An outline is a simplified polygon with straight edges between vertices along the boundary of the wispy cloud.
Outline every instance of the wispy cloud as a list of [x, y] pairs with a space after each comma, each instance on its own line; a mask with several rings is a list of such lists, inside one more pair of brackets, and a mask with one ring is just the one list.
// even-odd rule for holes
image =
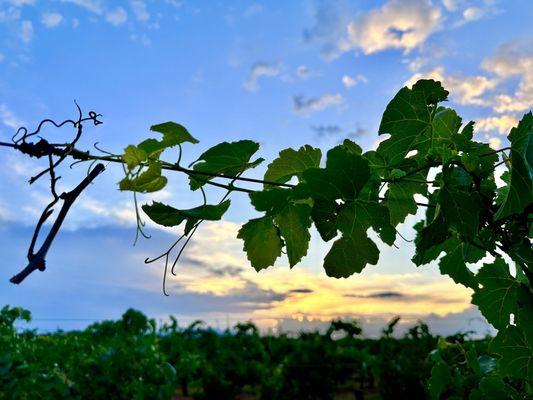
[[19, 118], [10, 110], [6, 104], [0, 104], [0, 122], [6, 126], [10, 128], [15, 130], [24, 125], [25, 125], [25, 122]]
[[475, 126], [479, 131], [483, 132], [505, 134], [505, 135], [509, 133], [510, 129], [518, 124], [518, 119], [512, 116], [506, 115], [491, 117], [484, 118], [480, 118], [476, 120]]
[[499, 80], [482, 75], [478, 75], [466, 76], [458, 74], [454, 74], [450, 75], [446, 74], [443, 67], [437, 67], [429, 71], [414, 74], [405, 84], [410, 86], [420, 79], [434, 79], [442, 82], [445, 88], [450, 91], [452, 99], [459, 104], [468, 105], [488, 106], [489, 102], [485, 95], [497, 86]]
[[20, 39], [25, 43], [30, 43], [33, 38], [34, 30], [32, 22], [29, 20], [25, 20], [21, 22], [20, 31]]
[[247, 90], [252, 91], [258, 91], [259, 87], [258, 81], [263, 77], [274, 77], [279, 75], [281, 71], [281, 65], [278, 63], [271, 63], [259, 62], [254, 64], [251, 68], [245, 81], [244, 82], [244, 86]]
[[149, 12], [148, 11], [147, 6], [145, 2], [141, 0], [131, 0], [130, 2], [133, 12], [135, 16], [138, 21], [147, 21], [149, 20], [151, 16]]
[[311, 128], [319, 138], [323, 138], [324, 137], [338, 134], [342, 132], [342, 128], [338, 125], [318, 125], [314, 126], [311, 126]]
[[66, 3], [70, 3], [81, 7], [95, 14], [99, 15], [103, 13], [102, 1], [98, 0], [60, 0], [61, 2]]
[[8, 0], [7, 2], [11, 4], [16, 7], [30, 6], [35, 4], [36, 0]]
[[297, 114], [304, 115], [308, 115], [333, 107], [338, 107], [343, 104], [343, 98], [341, 94], [337, 93], [328, 93], [317, 97], [307, 98], [303, 96], [294, 96], [293, 101], [294, 110]]
[[59, 26], [63, 20], [63, 18], [62, 14], [54, 12], [48, 12], [42, 14], [41, 19], [42, 24], [47, 28], [53, 28]]
[[121, 7], [117, 7], [117, 8], [113, 10], [108, 12], [106, 15], [106, 19], [111, 25], [115, 26], [119, 26], [123, 24], [127, 21], [128, 15], [125, 9]]
[[505, 94], [501, 94], [493, 99], [495, 110], [500, 113], [507, 112], [525, 111], [533, 107], [533, 38], [525, 38], [508, 41], [499, 46], [492, 56], [483, 61], [482, 66], [488, 71], [495, 74], [501, 79], [507, 79], [515, 77], [519, 79], [518, 85], [512, 96]]
[[353, 77], [349, 75], [343, 75], [342, 79], [341, 79], [344, 86], [349, 89], [355, 86], [359, 83], [366, 83], [368, 82], [367, 78], [364, 75], [360, 74], [356, 75], [358, 76]]

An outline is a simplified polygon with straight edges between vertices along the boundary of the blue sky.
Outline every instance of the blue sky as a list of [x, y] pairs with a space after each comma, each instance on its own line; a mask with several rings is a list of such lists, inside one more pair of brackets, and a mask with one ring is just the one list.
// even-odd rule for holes
[[[59, 119], [75, 117], [74, 98], [84, 109], [102, 112], [104, 124], [86, 131], [81, 147], [90, 148], [94, 142], [117, 154], [127, 145], [147, 138], [149, 125], [169, 120], [183, 123], [201, 143], [187, 148], [185, 157], [193, 161], [201, 151], [218, 142], [249, 138], [262, 143], [261, 156], [271, 160], [279, 150], [308, 143], [326, 149], [348, 136], [368, 149], [376, 145], [379, 120], [388, 101], [400, 87], [424, 76], [441, 80], [452, 94], [450, 102], [464, 118], [478, 120], [476, 136], [500, 148], [510, 127], [533, 105], [533, 7], [530, 1], [463, 0], [315, 1], [198, 1], [0, 0], [0, 140], [8, 140], [19, 125], [35, 126], [44, 117]], [[0, 282], [0, 303], [26, 306], [34, 312], [37, 326], [71, 328], [94, 318], [115, 317], [132, 305], [158, 318], [173, 313], [184, 319], [203, 318], [212, 322], [251, 318], [270, 328], [281, 321], [324, 320], [338, 315], [364, 318], [370, 332], [395, 313], [405, 315], [406, 324], [423, 317], [442, 330], [447, 317], [453, 330], [479, 322], [475, 329], [484, 330], [476, 310], [469, 308], [469, 291], [440, 276], [435, 265], [416, 269], [409, 261], [414, 249], [407, 243], [398, 243], [400, 249], [384, 249], [379, 264], [350, 279], [338, 281], [325, 277], [320, 263], [329, 246], [314, 236], [309, 256], [290, 272], [284, 259], [270, 270], [257, 274], [250, 269], [235, 237], [239, 224], [254, 215], [246, 197], [235, 193], [232, 207], [222, 224], [207, 225], [199, 231], [180, 266], [180, 274], [170, 281], [171, 297], [161, 295], [162, 265], [145, 266], [144, 257], [158, 253], [172, 240], [172, 233], [149, 227], [154, 237], [133, 247], [134, 219], [130, 195], [115, 190], [122, 170], [112, 167], [79, 200], [49, 257], [47, 273], [36, 273], [18, 288], [6, 281], [22, 265], [32, 227], [48, 198], [46, 181], [29, 187], [26, 181], [42, 164], [0, 148], [0, 251], [3, 255]], [[181, 188], [185, 179], [175, 176], [167, 188], [155, 198], [183, 208], [199, 203], [198, 195]], [[82, 167], [62, 173], [65, 188], [79, 180], [86, 170]], [[402, 229], [408, 238], [414, 235], [407, 225], [418, 219], [413, 216]], [[64, 133], [48, 129], [44, 135], [60, 135]], [[261, 177], [264, 168], [252, 173]], [[221, 194], [210, 192], [212, 199]]]

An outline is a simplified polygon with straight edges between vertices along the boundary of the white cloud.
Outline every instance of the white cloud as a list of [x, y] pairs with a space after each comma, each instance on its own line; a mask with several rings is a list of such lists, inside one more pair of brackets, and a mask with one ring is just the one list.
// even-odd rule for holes
[[299, 114], [304, 115], [308, 115], [316, 112], [321, 111], [327, 108], [340, 106], [343, 102], [343, 98], [341, 94], [337, 93], [335, 94], [325, 94], [321, 96], [307, 99], [302, 96], [295, 96], [293, 100], [294, 100], [294, 111]]
[[516, 126], [518, 124], [518, 120], [514, 116], [506, 115], [495, 117], [490, 117], [478, 119], [475, 126], [476, 126], [477, 130], [484, 132], [496, 132], [500, 134], [508, 134], [511, 128]]
[[133, 12], [138, 20], [141, 21], [146, 21], [150, 19], [150, 13], [148, 12], [146, 4], [141, 0], [131, 0], [130, 2]]
[[127, 21], [127, 16], [128, 18], [127, 12], [121, 7], [117, 7], [115, 10], [111, 11], [106, 14], [106, 20], [111, 24], [114, 26], [119, 26], [123, 24]]
[[486, 12], [487, 11], [483, 9], [478, 7], [467, 7], [463, 12], [463, 17], [465, 21], [473, 21], [478, 20], [484, 16]]
[[533, 39], [516, 39], [505, 43], [499, 46], [493, 56], [483, 61], [482, 67], [502, 79], [507, 79], [515, 77], [519, 77], [519, 83], [513, 95], [503, 94], [499, 94], [493, 98], [493, 107], [498, 113], [525, 111], [533, 107]]
[[497, 150], [501, 148], [501, 144], [502, 142], [500, 138], [496, 137], [490, 137], [489, 140], [489, 146], [493, 149]]
[[442, 2], [445, 8], [449, 11], [455, 11], [457, 8], [458, 7], [457, 0], [443, 0]]
[[17, 129], [22, 126], [26, 123], [20, 119], [4, 104], [0, 104], [0, 122], [6, 126], [13, 129]]
[[300, 79], [306, 79], [313, 75], [313, 71], [308, 67], [304, 65], [300, 65], [296, 70], [296, 76]]
[[102, 5], [100, 0], [61, 0], [61, 2], [74, 4], [83, 8], [84, 8], [89, 11], [98, 15], [102, 14], [103, 10]]
[[437, 67], [424, 73], [415, 73], [406, 83], [409, 87], [419, 79], [432, 79], [441, 81], [443, 85], [450, 93], [451, 98], [459, 104], [470, 105], [489, 105], [488, 100], [482, 97], [486, 93], [495, 88], [498, 83], [498, 79], [491, 79], [481, 75], [470, 76], [454, 75], [445, 75], [443, 67]]
[[262, 77], [271, 77], [278, 76], [281, 71], [281, 67], [279, 64], [263, 63], [257, 63], [252, 66], [250, 71], [244, 83], [245, 88], [250, 91], [255, 91], [259, 89], [258, 80]]
[[0, 221], [7, 221], [11, 220], [11, 213], [9, 209], [1, 202], [0, 203]]
[[16, 7], [20, 7], [33, 5], [35, 4], [35, 0], [10, 0], [9, 3]]
[[44, 13], [42, 14], [41, 21], [44, 26], [48, 28], [52, 28], [56, 27], [62, 22], [63, 18], [63, 17], [60, 13], [56, 13], [50, 12], [52, 13]]
[[350, 88], [356, 86], [359, 82], [367, 83], [368, 81], [366, 77], [360, 74], [355, 77], [352, 77], [348, 75], [344, 75], [342, 78], [342, 82], [343, 84], [346, 88]]
[[374, 9], [358, 17], [350, 22], [347, 27], [348, 35], [340, 44], [340, 49], [345, 52], [352, 49], [360, 50], [365, 54], [370, 54], [389, 49], [400, 49], [407, 53], [423, 44], [432, 33], [439, 29], [442, 19], [441, 9], [433, 5], [430, 0], [391, 0], [378, 9]]
[[28, 20], [24, 20], [21, 24], [20, 33], [20, 38], [24, 43], [28, 43], [32, 40], [34, 31], [32, 22]]
[[80, 200], [78, 205], [80, 209], [90, 212], [94, 215], [103, 217], [107, 219], [110, 218], [120, 225], [125, 225], [130, 226], [135, 225], [135, 221], [136, 219], [134, 205], [130, 202], [125, 201], [113, 206], [99, 201], [86, 195], [83, 199]]

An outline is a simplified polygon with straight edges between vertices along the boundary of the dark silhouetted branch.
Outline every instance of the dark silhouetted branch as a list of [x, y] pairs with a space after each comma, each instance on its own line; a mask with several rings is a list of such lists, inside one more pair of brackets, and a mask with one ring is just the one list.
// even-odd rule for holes
[[[104, 164], [98, 163], [95, 167], [72, 191], [64, 193], [54, 198], [50, 204], [45, 209], [36, 227], [28, 253], [28, 265], [22, 271], [11, 278], [9, 282], [19, 284], [28, 276], [36, 270], [44, 271], [46, 267], [46, 256], [71, 207], [79, 196], [97, 176], [105, 170]], [[57, 217], [43, 243], [37, 252], [34, 252], [34, 247], [43, 224], [53, 212], [52, 208], [59, 200], [63, 200], [62, 206]]]

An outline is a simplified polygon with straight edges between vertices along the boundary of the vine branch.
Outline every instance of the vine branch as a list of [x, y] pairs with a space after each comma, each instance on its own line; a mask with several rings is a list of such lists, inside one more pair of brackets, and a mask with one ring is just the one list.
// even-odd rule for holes
[[[15, 284], [20, 284], [28, 276], [33, 272], [37, 270], [44, 271], [46, 267], [46, 256], [69, 211], [71, 207], [82, 192], [93, 182], [95, 178], [105, 170], [104, 164], [99, 163], [95, 167], [73, 190], [64, 193], [54, 198], [50, 204], [44, 210], [34, 232], [27, 256], [28, 260], [28, 265], [19, 273], [13, 276], [9, 281]], [[37, 252], [34, 252], [34, 248], [41, 229], [44, 223], [53, 212], [52, 207], [57, 203], [59, 199], [63, 200], [63, 204], [59, 212], [57, 217], [43, 243]]]

